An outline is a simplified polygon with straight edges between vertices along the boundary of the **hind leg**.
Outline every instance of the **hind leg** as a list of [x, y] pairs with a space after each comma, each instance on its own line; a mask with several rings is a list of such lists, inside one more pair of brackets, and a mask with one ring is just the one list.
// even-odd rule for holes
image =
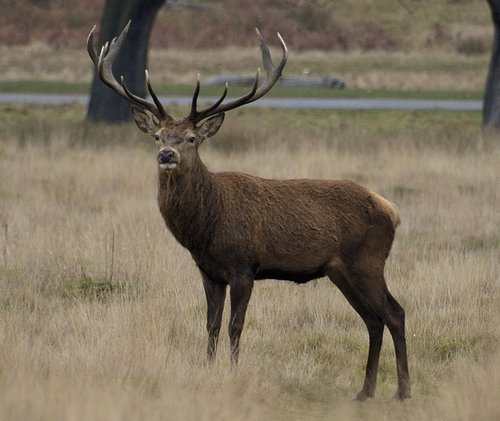
[[383, 274], [383, 265], [368, 265], [369, 270], [360, 266], [346, 270], [333, 269], [328, 272], [330, 278], [338, 287], [363, 320], [368, 329], [370, 342], [364, 385], [362, 389], [357, 396], [358, 400], [363, 400], [374, 395], [377, 376], [379, 359], [382, 342], [384, 324], [389, 328], [394, 344], [397, 364], [398, 390], [395, 397], [399, 399], [410, 398], [410, 391], [405, 332], [404, 310], [397, 302], [388, 291]]
[[394, 343], [396, 359], [398, 382], [398, 389], [394, 397], [395, 398], [401, 400], [410, 398], [410, 388], [409, 373], [407, 357], [407, 349], [405, 335], [405, 314], [404, 310], [400, 305], [388, 291], [386, 291], [386, 296], [387, 298], [385, 323], [388, 327]]
[[357, 395], [356, 399], [362, 401], [374, 396], [377, 378], [380, 353], [383, 339], [384, 323], [377, 313], [373, 311], [367, 303], [363, 296], [354, 286], [346, 273], [333, 269], [327, 273], [332, 282], [338, 287], [351, 305], [362, 318], [367, 328], [369, 335], [369, 349], [365, 372], [365, 377], [362, 389]]

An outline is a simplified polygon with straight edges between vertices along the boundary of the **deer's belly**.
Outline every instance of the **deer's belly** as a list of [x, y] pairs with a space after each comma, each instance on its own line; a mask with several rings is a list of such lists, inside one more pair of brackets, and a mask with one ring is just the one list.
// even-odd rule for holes
[[312, 271], [290, 271], [279, 269], [258, 269], [255, 274], [255, 280], [267, 279], [271, 279], [284, 280], [292, 281], [298, 283], [305, 283], [311, 280], [319, 278], [325, 275], [322, 270]]

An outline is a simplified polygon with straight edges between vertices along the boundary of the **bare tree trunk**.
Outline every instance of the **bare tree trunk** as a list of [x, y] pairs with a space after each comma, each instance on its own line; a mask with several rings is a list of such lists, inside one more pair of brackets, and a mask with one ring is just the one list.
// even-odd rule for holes
[[500, 0], [487, 0], [491, 10], [491, 13], [494, 26], [494, 39], [490, 64], [486, 84], [483, 105], [483, 128], [500, 128]]
[[[120, 33], [130, 19], [132, 22], [122, 48], [115, 61], [113, 71], [118, 81], [121, 75], [123, 75], [131, 91], [140, 96], [145, 97], [145, 77], [144, 72], [147, 62], [147, 50], [149, 37], [155, 17], [160, 7], [164, 4], [166, 0], [107, 0], [101, 22], [97, 51], [99, 52], [102, 45]], [[87, 119], [94, 121], [117, 122], [129, 120], [130, 116], [130, 104], [102, 83], [94, 72], [94, 76], [87, 113]]]

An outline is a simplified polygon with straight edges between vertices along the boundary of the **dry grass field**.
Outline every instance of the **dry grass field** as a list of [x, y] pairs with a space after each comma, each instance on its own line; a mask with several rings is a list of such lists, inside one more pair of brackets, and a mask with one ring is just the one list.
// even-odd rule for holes
[[152, 141], [130, 125], [119, 127], [90, 127], [77, 122], [84, 110], [74, 106], [51, 108], [1, 106], [0, 127], [0, 420], [258, 420], [262, 419], [499, 420], [500, 367], [499, 190], [500, 147], [497, 139], [481, 134], [479, 114], [443, 112], [316, 112], [249, 109], [230, 115], [218, 138], [202, 146], [202, 157], [212, 171], [236, 169], [265, 177], [290, 178], [351, 178], [378, 191], [398, 205], [403, 216], [386, 270], [389, 287], [407, 311], [407, 332], [413, 399], [402, 403], [389, 401], [396, 388], [394, 350], [387, 332], [384, 343], [376, 398], [363, 404], [349, 401], [361, 386], [368, 343], [365, 327], [335, 287], [325, 279], [298, 286], [287, 282], [261, 281], [254, 290], [242, 339], [241, 365], [234, 369], [229, 368], [228, 339], [224, 329], [216, 363], [206, 364], [205, 303], [201, 280], [188, 253], [177, 244], [165, 228], [156, 205], [156, 168]]

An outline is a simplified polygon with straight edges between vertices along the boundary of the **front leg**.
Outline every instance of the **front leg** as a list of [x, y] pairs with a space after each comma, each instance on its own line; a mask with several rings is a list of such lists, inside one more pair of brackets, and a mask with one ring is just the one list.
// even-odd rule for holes
[[202, 272], [203, 283], [207, 301], [207, 326], [208, 338], [207, 355], [210, 362], [214, 359], [216, 352], [222, 317], [227, 285], [225, 284], [212, 281], [206, 274]]
[[229, 332], [231, 351], [231, 362], [237, 364], [239, 355], [239, 346], [240, 338], [243, 328], [245, 316], [246, 312], [253, 288], [254, 278], [253, 273], [247, 272], [249, 273], [238, 274], [232, 277], [230, 281], [231, 316], [229, 323]]

